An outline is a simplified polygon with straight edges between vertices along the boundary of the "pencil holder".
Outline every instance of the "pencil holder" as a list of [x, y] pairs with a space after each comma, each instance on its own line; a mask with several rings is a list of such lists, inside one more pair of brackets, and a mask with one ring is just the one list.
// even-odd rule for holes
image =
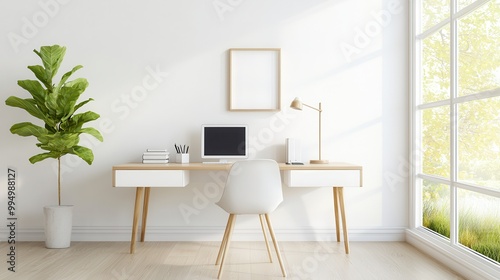
[[179, 163], [189, 163], [189, 154], [176, 154], [176, 162]]

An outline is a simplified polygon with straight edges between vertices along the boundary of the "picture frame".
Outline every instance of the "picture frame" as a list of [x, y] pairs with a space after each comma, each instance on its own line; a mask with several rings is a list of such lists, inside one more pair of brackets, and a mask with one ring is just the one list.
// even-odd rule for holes
[[229, 54], [229, 79], [228, 77], [229, 107], [230, 111], [281, 111], [281, 48], [232, 48], [228, 50]]

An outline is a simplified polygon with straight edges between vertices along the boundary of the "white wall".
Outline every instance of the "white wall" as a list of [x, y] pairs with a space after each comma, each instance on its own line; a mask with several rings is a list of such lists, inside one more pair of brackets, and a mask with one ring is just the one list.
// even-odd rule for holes
[[[408, 223], [407, 136], [408, 3], [400, 0], [274, 1], [218, 1], [110, 0], [106, 1], [28, 0], [4, 2], [0, 8], [1, 60], [0, 93], [3, 101], [10, 95], [29, 96], [16, 84], [16, 80], [33, 78], [26, 66], [40, 63], [33, 51], [43, 45], [61, 44], [68, 48], [61, 72], [81, 63], [85, 67], [74, 75], [87, 78], [91, 85], [82, 97], [96, 99], [85, 107], [102, 115], [94, 124], [104, 134], [104, 143], [88, 142], [95, 152], [95, 163], [90, 166], [71, 157], [63, 159], [63, 203], [75, 205], [74, 222], [74, 240], [129, 240], [134, 196], [134, 189], [116, 189], [111, 186], [111, 167], [116, 164], [138, 161], [145, 148], [167, 147], [172, 152], [174, 143], [190, 144], [191, 161], [200, 161], [200, 125], [206, 123], [246, 123], [251, 127], [253, 158], [271, 158], [284, 161], [284, 142], [287, 137], [299, 138], [302, 143], [302, 158], [306, 161], [317, 156], [317, 114], [312, 110], [294, 111], [287, 106], [297, 95], [310, 105], [321, 101], [323, 106], [323, 158], [360, 164], [364, 169], [364, 188], [345, 190], [348, 221], [352, 240], [400, 240]], [[17, 168], [19, 185], [17, 192], [18, 238], [26, 240], [42, 240], [43, 205], [57, 204], [55, 160], [49, 160], [33, 165], [28, 162], [29, 157], [39, 152], [34, 138], [22, 138], [9, 133], [11, 124], [33, 120], [24, 111], [2, 105], [0, 112], [1, 157], [0, 220], [7, 220], [6, 168]], [[196, 195], [204, 192], [207, 183], [220, 181], [222, 174], [205, 172], [192, 173], [190, 185], [181, 189], [154, 189], [151, 196], [148, 240], [219, 240], [228, 215], [212, 203], [216, 198], [203, 201]], [[227, 107], [227, 49], [236, 47], [276, 47], [282, 49], [282, 112], [228, 112]], [[285, 240], [329, 239], [334, 229], [331, 189], [292, 189], [284, 187], [285, 201], [273, 215], [276, 233]], [[248, 217], [238, 219], [236, 239], [260, 238], [258, 220]], [[188, 217], [179, 211], [187, 207], [199, 210]], [[155, 86], [140, 94], [145, 78]]]

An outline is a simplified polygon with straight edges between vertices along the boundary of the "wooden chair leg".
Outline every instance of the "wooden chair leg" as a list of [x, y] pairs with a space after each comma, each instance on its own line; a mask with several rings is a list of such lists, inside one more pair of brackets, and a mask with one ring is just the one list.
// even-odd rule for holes
[[282, 260], [278, 244], [276, 240], [276, 239], [273, 228], [272, 227], [270, 219], [268, 214], [265, 214], [265, 216], [267, 223], [273, 242], [277, 255], [278, 261], [279, 259], [280, 266], [282, 273], [283, 277], [286, 277], [286, 273]]
[[227, 236], [229, 231], [230, 225], [234, 216], [233, 214], [230, 214], [228, 219], [227, 223], [223, 237], [220, 247], [219, 251], [215, 265], [219, 265], [220, 261], [221, 258], [227, 241]]
[[225, 260], [229, 247], [234, 226], [236, 218], [236, 215], [232, 214], [231, 222], [229, 225], [229, 229], [228, 234], [226, 238], [226, 243], [225, 241], [223, 252], [220, 266], [218, 275], [218, 279], [220, 279], [222, 275], [223, 267]]
[[262, 230], [263, 232], [265, 243], [267, 250], [270, 262], [272, 263], [272, 256], [268, 240], [267, 235], [265, 230], [264, 221], [264, 216], [263, 214], [259, 214], [260, 221]]

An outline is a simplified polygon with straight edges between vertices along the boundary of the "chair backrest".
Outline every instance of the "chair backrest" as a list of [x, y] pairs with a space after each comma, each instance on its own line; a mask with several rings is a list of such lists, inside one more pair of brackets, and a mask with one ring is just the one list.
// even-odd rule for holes
[[227, 212], [233, 214], [263, 214], [273, 212], [283, 200], [282, 185], [279, 167], [276, 161], [268, 159], [257, 159], [253, 160], [238, 161], [233, 164], [229, 172], [224, 191], [220, 200], [217, 204]]

